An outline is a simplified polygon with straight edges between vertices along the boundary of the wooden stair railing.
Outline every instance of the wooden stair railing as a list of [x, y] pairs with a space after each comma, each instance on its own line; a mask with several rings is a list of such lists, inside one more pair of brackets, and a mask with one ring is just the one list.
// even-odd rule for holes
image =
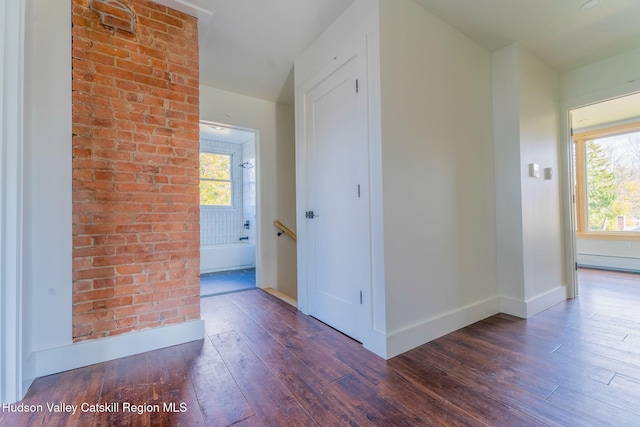
[[278, 233], [278, 237], [279, 236], [283, 233], [285, 234], [295, 241], [297, 241], [297, 237], [296, 234], [278, 220], [274, 220], [273, 225], [282, 231]]

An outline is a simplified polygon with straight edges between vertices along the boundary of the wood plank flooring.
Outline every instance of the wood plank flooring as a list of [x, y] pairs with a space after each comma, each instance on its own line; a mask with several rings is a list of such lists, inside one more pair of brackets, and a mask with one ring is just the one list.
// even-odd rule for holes
[[[0, 412], [1, 426], [125, 426], [331, 426], [335, 425], [426, 426], [640, 426], [640, 275], [591, 270], [580, 270], [581, 296], [557, 305], [528, 320], [500, 314], [474, 324], [385, 362], [357, 343], [259, 289], [202, 299], [202, 312], [206, 322], [207, 339], [36, 379], [22, 404], [42, 405], [43, 411], [31, 413]], [[50, 412], [45, 405], [57, 403], [79, 405], [75, 414]], [[81, 405], [104, 405], [101, 412], [82, 411]]]

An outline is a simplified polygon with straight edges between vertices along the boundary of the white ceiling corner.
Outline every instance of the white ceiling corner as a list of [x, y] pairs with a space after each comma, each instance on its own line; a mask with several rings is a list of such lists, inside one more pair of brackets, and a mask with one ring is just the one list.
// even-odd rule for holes
[[561, 73], [640, 47], [640, 0], [602, 0], [598, 6], [587, 10], [580, 8], [588, 0], [414, 0], [419, 4], [487, 49], [492, 52], [518, 41], [557, 72]]

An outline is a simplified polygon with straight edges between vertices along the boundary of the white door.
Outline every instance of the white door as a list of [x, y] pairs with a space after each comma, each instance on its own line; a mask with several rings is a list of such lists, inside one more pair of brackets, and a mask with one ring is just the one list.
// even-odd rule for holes
[[370, 305], [369, 183], [367, 125], [367, 104], [364, 77], [364, 64], [362, 56], [355, 56], [304, 94], [307, 153], [307, 217], [306, 222], [308, 241], [307, 251], [309, 314], [354, 338], [361, 341]]

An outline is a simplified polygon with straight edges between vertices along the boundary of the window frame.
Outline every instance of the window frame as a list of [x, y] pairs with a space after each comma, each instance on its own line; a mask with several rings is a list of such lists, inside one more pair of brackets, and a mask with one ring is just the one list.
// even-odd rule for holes
[[229, 156], [229, 180], [223, 180], [211, 178], [203, 178], [199, 175], [199, 183], [203, 181], [216, 182], [230, 182], [230, 195], [231, 205], [208, 205], [200, 204], [201, 209], [232, 210], [236, 210], [236, 198], [234, 194], [235, 187], [234, 176], [234, 153], [225, 150], [207, 149], [205, 150], [199, 150], [199, 156], [204, 153], [225, 156]]
[[577, 133], [573, 135], [575, 159], [574, 172], [575, 170], [575, 187], [576, 231], [576, 237], [583, 239], [606, 240], [635, 240], [640, 241], [640, 232], [620, 231], [596, 231], [588, 230], [587, 225], [587, 214], [588, 208], [586, 192], [586, 146], [587, 142], [596, 139], [622, 135], [630, 133], [640, 132], [640, 121], [618, 125], [610, 126], [593, 130]]

